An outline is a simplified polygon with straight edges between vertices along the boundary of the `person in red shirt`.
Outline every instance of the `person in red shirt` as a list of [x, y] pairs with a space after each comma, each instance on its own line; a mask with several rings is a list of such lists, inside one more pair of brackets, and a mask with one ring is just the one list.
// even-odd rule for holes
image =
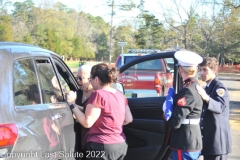
[[125, 156], [127, 151], [127, 147], [126, 138], [123, 132], [123, 126], [131, 122], [132, 122], [133, 118], [128, 105], [128, 102], [124, 95], [119, 91], [111, 87], [111, 83], [115, 83], [117, 81], [118, 73], [117, 69], [114, 67], [109, 69], [108, 65], [102, 63], [96, 65], [92, 67], [90, 80], [93, 88], [95, 90], [91, 95], [87, 102], [86, 106], [85, 113], [78, 109], [74, 103], [76, 98], [76, 92], [69, 92], [68, 101], [73, 112], [79, 122], [83, 127], [88, 128], [87, 132], [83, 135], [82, 143], [87, 159], [101, 159], [110, 160], [114, 159], [123, 160]]

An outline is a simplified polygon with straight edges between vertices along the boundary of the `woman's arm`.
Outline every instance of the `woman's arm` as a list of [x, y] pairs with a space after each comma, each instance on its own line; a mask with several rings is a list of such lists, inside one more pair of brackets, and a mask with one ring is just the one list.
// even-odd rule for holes
[[86, 128], [90, 128], [96, 121], [99, 117], [101, 113], [101, 109], [92, 104], [88, 104], [85, 111], [85, 114], [81, 111], [80, 110], [78, 107], [73, 108], [72, 110], [76, 118], [81, 125]]
[[76, 104], [74, 105], [76, 106], [80, 109], [79, 110], [83, 112], [83, 108], [85, 107], [81, 106], [80, 106]]
[[[74, 107], [72, 110], [77, 120], [82, 126], [86, 128], [90, 128], [96, 121], [99, 117], [101, 112], [101, 108], [97, 107], [96, 106], [92, 104], [88, 104], [86, 107], [85, 113], [82, 112], [79, 108], [80, 107]], [[77, 105], [73, 103], [75, 103], [76, 97], [77, 97], [76, 92], [72, 91], [71, 90], [68, 94], [67, 99], [69, 104], [73, 104], [74, 106], [78, 106]]]
[[125, 117], [123, 125], [127, 125], [127, 124], [132, 122], [133, 120], [133, 119], [129, 106], [128, 105], [126, 106]]

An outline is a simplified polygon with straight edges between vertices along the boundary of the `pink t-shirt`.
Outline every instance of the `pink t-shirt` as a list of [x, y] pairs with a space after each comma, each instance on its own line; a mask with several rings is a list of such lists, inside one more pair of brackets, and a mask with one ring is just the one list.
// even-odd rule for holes
[[91, 94], [91, 95], [86, 105], [91, 104], [95, 105], [97, 107], [101, 108], [101, 113], [99, 117], [92, 127], [88, 130], [83, 139], [83, 147], [88, 141], [95, 142], [105, 144], [109, 144], [125, 142], [126, 138], [123, 132], [123, 122], [124, 124], [126, 106], [128, 103], [127, 99], [126, 99], [122, 93], [118, 91], [114, 93], [104, 90], [100, 89], [102, 90], [97, 90]]

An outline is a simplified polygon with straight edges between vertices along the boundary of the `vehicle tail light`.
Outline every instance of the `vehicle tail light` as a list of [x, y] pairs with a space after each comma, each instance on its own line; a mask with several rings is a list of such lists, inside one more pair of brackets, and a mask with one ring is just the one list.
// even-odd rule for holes
[[17, 139], [18, 135], [18, 130], [16, 125], [14, 124], [0, 124], [0, 148], [11, 147], [14, 145]]
[[161, 73], [156, 73], [154, 81], [154, 87], [156, 91], [158, 93], [158, 97], [160, 95], [161, 87], [161, 77], [162, 77]]

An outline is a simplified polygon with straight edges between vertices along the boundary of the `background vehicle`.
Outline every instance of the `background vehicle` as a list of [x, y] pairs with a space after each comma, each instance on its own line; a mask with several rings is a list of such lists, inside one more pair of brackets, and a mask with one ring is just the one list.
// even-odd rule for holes
[[[158, 95], [158, 96], [162, 95], [166, 95], [167, 92], [169, 87], [172, 86], [173, 75], [172, 74], [173, 70], [169, 67], [167, 62], [169, 62], [172, 66], [174, 65], [170, 62], [173, 62], [173, 58], [169, 58], [165, 59], [164, 58], [160, 59], [156, 59], [143, 62], [137, 64], [127, 69], [127, 70], [120, 74], [119, 81], [122, 82], [125, 88], [125, 91], [129, 98], [130, 97], [152, 97]], [[117, 68], [121, 67], [122, 63], [124, 64], [128, 63], [137, 58], [151, 54], [159, 54], [164, 53], [157, 50], [128, 50], [129, 54], [124, 54], [119, 56], [117, 59], [115, 64]], [[148, 53], [149, 54], [144, 54], [144, 53]]]
[[174, 59], [172, 58], [167, 58], [165, 59], [167, 63], [169, 68], [172, 70], [174, 70]]
[[18, 159], [55, 159], [59, 160], [66, 159], [74, 159], [73, 156], [65, 155], [68, 154], [73, 153], [75, 140], [73, 128], [73, 121], [72, 114], [65, 100], [65, 93], [70, 90], [77, 90], [78, 86], [70, 70], [58, 55], [48, 50], [43, 49], [39, 47], [30, 45], [15, 43], [8, 43], [0, 42], [0, 57], [1, 61], [0, 66], [1, 70], [0, 87], [0, 154], [1, 158], [17, 159], [17, 154], [22, 154]]

